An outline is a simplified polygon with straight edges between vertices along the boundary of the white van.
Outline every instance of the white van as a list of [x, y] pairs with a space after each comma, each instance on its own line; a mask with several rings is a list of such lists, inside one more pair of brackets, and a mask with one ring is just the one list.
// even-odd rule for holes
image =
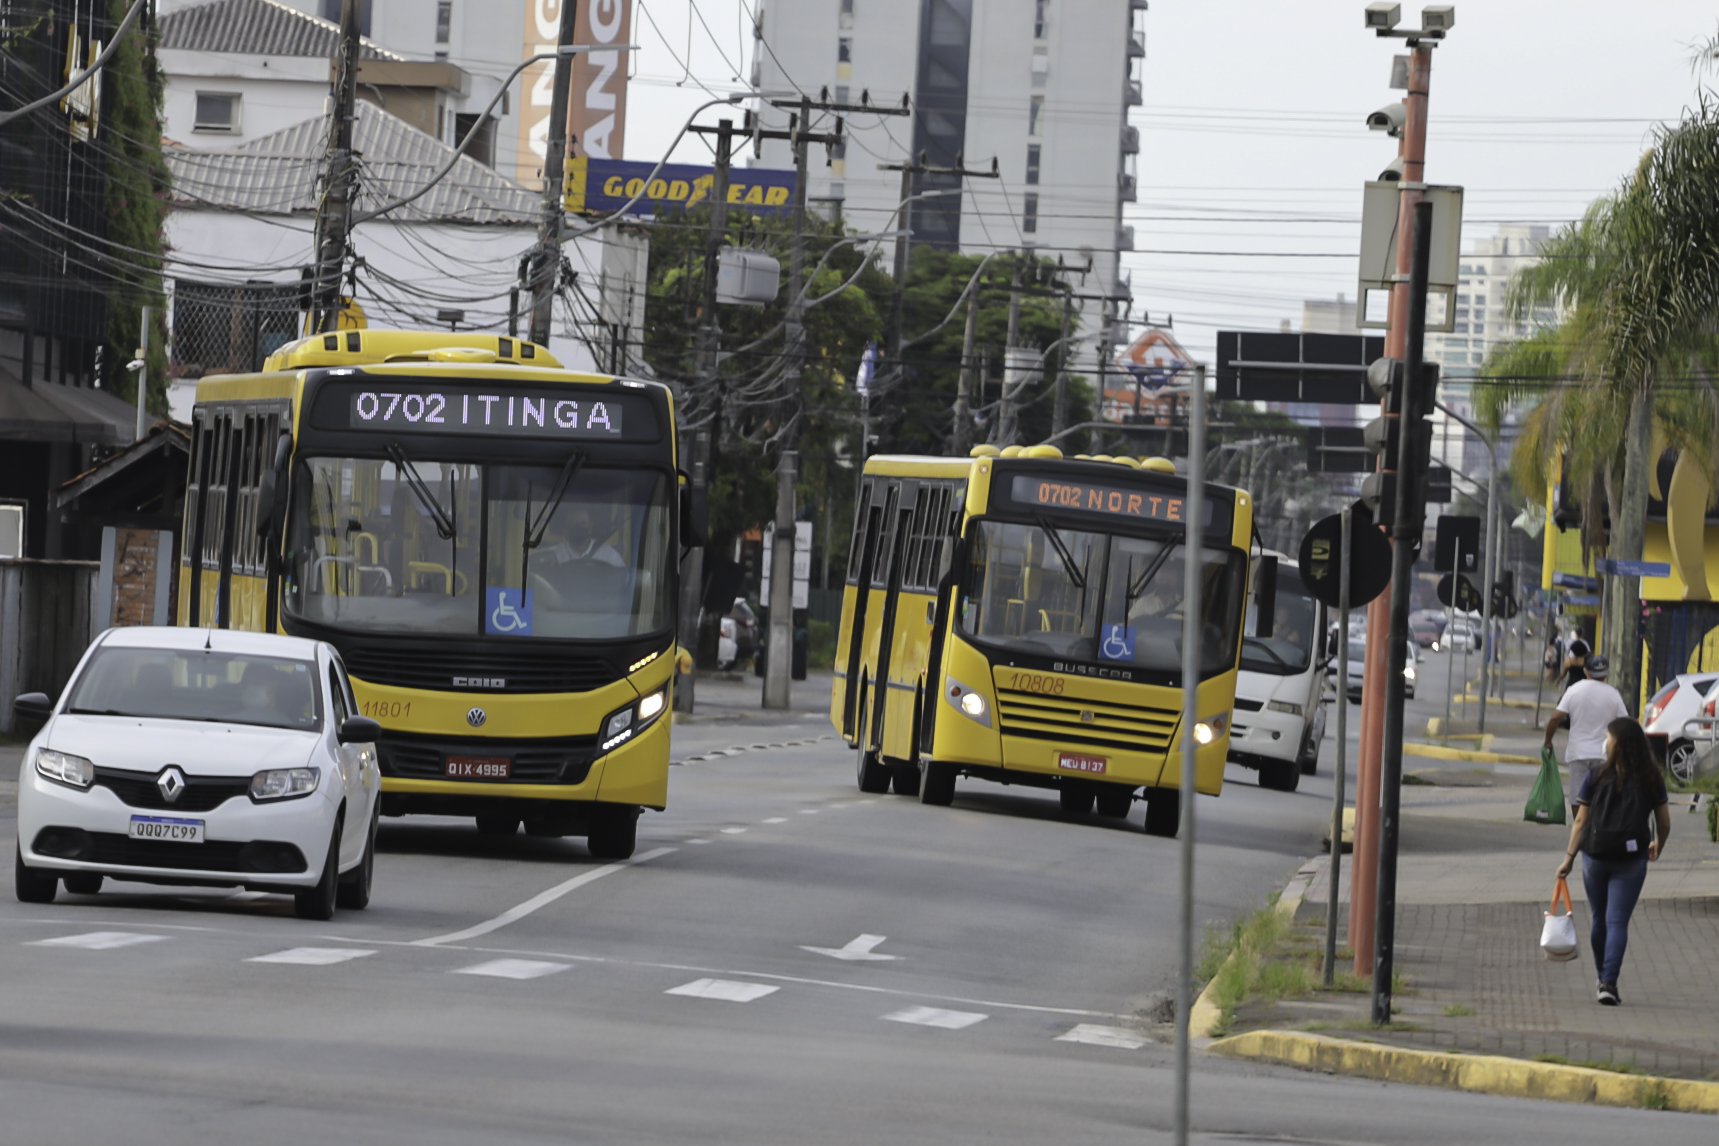
[[1303, 585], [1296, 562], [1268, 551], [1253, 559], [1253, 591], [1246, 617], [1228, 759], [1258, 771], [1261, 787], [1294, 792], [1302, 774], [1314, 774], [1326, 724], [1324, 700], [1329, 662], [1325, 646], [1328, 623], [1325, 608]]

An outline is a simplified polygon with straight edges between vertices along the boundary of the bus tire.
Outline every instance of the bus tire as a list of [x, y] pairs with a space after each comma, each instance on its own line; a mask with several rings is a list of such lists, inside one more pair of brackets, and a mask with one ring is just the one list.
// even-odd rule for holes
[[1260, 787], [1283, 792], [1293, 792], [1297, 790], [1302, 772], [1301, 766], [1295, 761], [1280, 761], [1261, 764], [1258, 771]]
[[921, 782], [919, 767], [912, 761], [889, 761], [887, 765], [889, 770], [894, 793], [901, 796], [916, 797], [919, 793]]
[[1178, 834], [1180, 817], [1180, 790], [1171, 788], [1149, 788], [1146, 792], [1146, 811], [1144, 827], [1146, 834], [1173, 839]]
[[637, 806], [599, 803], [590, 806], [586, 843], [589, 853], [597, 859], [622, 860], [630, 858], [636, 849], [637, 826], [640, 810]]
[[890, 771], [869, 746], [868, 697], [865, 683], [863, 679], [860, 686], [859, 719], [856, 726], [856, 776], [859, 789], [867, 794], [882, 794], [888, 792], [891, 779]]
[[476, 827], [479, 832], [487, 835], [510, 836], [516, 834], [520, 826], [520, 816], [503, 813], [485, 813], [475, 816]]
[[926, 761], [919, 789], [919, 799], [922, 804], [937, 806], [947, 806], [952, 803], [955, 792], [957, 771], [954, 765], [930, 761]]
[[1080, 781], [1064, 779], [1059, 791], [1059, 803], [1064, 814], [1082, 816], [1091, 814], [1098, 793], [1090, 786]]
[[1096, 808], [1097, 814], [1104, 817], [1120, 819], [1129, 816], [1133, 800], [1133, 787], [1120, 784], [1104, 783], [1099, 786], [1096, 795]]

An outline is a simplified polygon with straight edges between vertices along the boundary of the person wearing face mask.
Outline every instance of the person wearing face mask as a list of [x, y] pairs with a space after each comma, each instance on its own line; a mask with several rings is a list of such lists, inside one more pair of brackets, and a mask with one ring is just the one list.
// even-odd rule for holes
[[1613, 1007], [1622, 1002], [1617, 983], [1628, 941], [1628, 923], [1644, 886], [1648, 863], [1659, 860], [1668, 839], [1670, 820], [1665, 782], [1639, 722], [1625, 717], [1612, 720], [1606, 728], [1603, 766], [1587, 774], [1576, 797], [1576, 811], [1565, 855], [1556, 876], [1564, 880], [1572, 869], [1577, 851], [1586, 854], [1583, 879], [1591, 915], [1590, 941], [1598, 975], [1596, 1002]]

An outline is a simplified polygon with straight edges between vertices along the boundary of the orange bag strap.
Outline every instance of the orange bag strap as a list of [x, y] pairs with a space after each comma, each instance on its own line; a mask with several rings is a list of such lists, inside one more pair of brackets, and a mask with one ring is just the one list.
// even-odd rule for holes
[[1573, 906], [1566, 878], [1560, 876], [1556, 882], [1553, 896], [1548, 914], [1554, 915], [1558, 914], [1558, 906], [1561, 899], [1565, 909], [1565, 914], [1573, 914]]

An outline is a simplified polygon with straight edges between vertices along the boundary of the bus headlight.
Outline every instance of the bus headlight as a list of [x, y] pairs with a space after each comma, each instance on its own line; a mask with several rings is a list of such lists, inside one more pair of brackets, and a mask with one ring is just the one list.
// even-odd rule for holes
[[1299, 703], [1275, 700], [1267, 701], [1266, 706], [1268, 710], [1294, 716], [1300, 716], [1303, 712], [1303, 706]]
[[945, 698], [955, 709], [968, 718], [986, 727], [991, 727], [991, 720], [988, 703], [984, 695], [974, 690], [952, 677], [946, 677], [944, 687]]
[[1197, 722], [1194, 727], [1194, 738], [1199, 745], [1207, 745], [1222, 737], [1228, 729], [1230, 713], [1226, 711]]
[[611, 751], [641, 732], [659, 717], [666, 707], [666, 687], [654, 692], [610, 715], [601, 726], [599, 750], [603, 752]]

